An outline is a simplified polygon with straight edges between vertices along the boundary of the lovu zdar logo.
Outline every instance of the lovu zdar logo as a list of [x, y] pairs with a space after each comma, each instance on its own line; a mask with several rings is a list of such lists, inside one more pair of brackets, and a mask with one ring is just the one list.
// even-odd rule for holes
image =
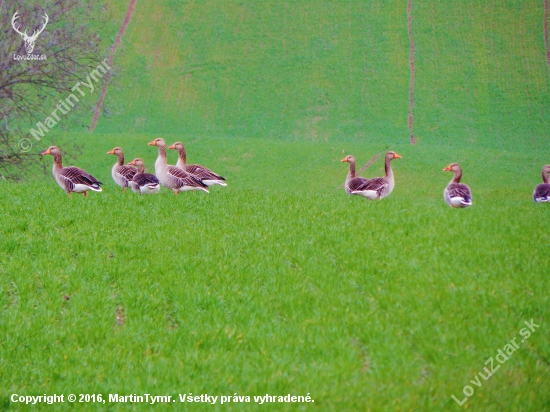
[[35, 45], [35, 41], [45, 28], [49, 20], [48, 14], [44, 14], [42, 27], [40, 29], [34, 30], [33, 34], [29, 36], [26, 29], [23, 33], [18, 29], [22, 26], [16, 21], [20, 17], [17, 10], [12, 19], [12, 26], [15, 31], [20, 34], [25, 42], [25, 46], [26, 50], [29, 55], [33, 52]]

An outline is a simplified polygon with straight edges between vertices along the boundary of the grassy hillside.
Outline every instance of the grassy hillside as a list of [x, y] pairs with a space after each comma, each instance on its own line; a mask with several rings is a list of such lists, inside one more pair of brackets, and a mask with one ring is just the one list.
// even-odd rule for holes
[[[120, 76], [120, 90], [110, 89], [107, 100], [113, 109], [111, 117], [101, 119], [97, 132], [183, 133], [189, 136], [257, 137], [308, 140], [332, 140], [344, 138], [369, 142], [373, 138], [408, 139], [409, 48], [406, 2], [356, 1], [306, 2], [297, 1], [207, 2], [182, 1], [139, 3], [115, 60]], [[413, 2], [413, 30], [416, 50], [415, 131], [420, 143], [453, 143], [481, 145], [514, 150], [519, 145], [538, 150], [548, 150], [548, 70], [546, 66], [543, 31], [543, 2], [530, 0], [495, 2]], [[109, 7], [124, 14], [124, 8], [118, 3]]]

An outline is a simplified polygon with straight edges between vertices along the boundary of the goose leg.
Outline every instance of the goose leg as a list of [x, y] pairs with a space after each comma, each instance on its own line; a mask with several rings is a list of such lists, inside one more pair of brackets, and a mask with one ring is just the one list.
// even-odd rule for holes
[[85, 198], [86, 196], [87, 198], [87, 192], [86, 191], [83, 193]]

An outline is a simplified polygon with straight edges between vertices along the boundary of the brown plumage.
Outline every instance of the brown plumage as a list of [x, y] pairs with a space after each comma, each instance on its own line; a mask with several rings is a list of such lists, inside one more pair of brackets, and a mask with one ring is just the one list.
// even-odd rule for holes
[[356, 176], [356, 160], [354, 156], [350, 155], [343, 159], [342, 158], [342, 162], [347, 162], [350, 164], [350, 168], [344, 186], [346, 192], [351, 195], [354, 192], [360, 191], [368, 183], [368, 179], [362, 177]]
[[444, 190], [444, 199], [446, 203], [450, 205], [450, 207], [460, 208], [464, 208], [472, 205], [472, 195], [469, 187], [465, 184], [460, 183], [462, 176], [462, 170], [459, 164], [453, 163], [442, 170], [445, 171], [450, 171], [454, 173], [453, 179], [451, 181]]
[[93, 176], [81, 169], [73, 166], [69, 167], [63, 167], [62, 162], [62, 156], [60, 150], [57, 146], [52, 146], [42, 153], [42, 155], [51, 155], [54, 157], [53, 172], [54, 177], [61, 188], [64, 189], [69, 196], [72, 192], [81, 193], [86, 197], [89, 190], [100, 192], [102, 191], [100, 186], [103, 182], [100, 182]]
[[186, 164], [186, 151], [184, 146], [182, 142], [177, 142], [172, 145], [168, 149], [177, 150], [179, 155], [178, 160], [175, 166], [185, 171], [201, 181], [208, 186], [216, 185], [227, 186], [227, 185], [224, 181], [226, 179], [205, 167], [197, 164]]
[[208, 186], [178, 167], [168, 165], [166, 157], [166, 144], [163, 138], [158, 138], [149, 143], [150, 146], [158, 146], [158, 156], [155, 165], [155, 173], [161, 184], [169, 189], [173, 190], [174, 194], [178, 194], [180, 191], [201, 190], [208, 193]]
[[545, 165], [542, 170], [542, 177], [543, 183], [536, 186], [533, 195], [533, 200], [538, 203], [545, 202], [550, 202], [550, 182], [549, 177], [550, 169], [550, 165]]
[[124, 155], [123, 151], [120, 147], [116, 147], [106, 153], [109, 154], [116, 155], [118, 159], [114, 166], [112, 168], [112, 176], [114, 181], [121, 187], [123, 192], [129, 186], [128, 182], [132, 180], [137, 171], [137, 169], [128, 165], [124, 165]]
[[391, 162], [394, 159], [401, 158], [401, 156], [391, 151], [385, 155], [385, 176], [371, 179], [360, 178], [355, 175], [355, 166], [356, 162], [354, 156], [348, 156], [341, 161], [350, 163], [350, 169], [345, 184], [346, 192], [351, 195], [359, 195], [371, 200], [382, 199], [390, 195], [394, 188], [395, 183]]
[[141, 158], [137, 158], [128, 164], [137, 167], [137, 172], [129, 183], [129, 185], [135, 193], [146, 194], [151, 194], [158, 193], [160, 188], [159, 181], [155, 175], [148, 173], [144, 172], [145, 168], [143, 160]]

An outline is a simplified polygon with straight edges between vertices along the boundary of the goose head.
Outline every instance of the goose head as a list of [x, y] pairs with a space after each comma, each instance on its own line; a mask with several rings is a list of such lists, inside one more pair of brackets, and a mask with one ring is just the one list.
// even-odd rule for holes
[[127, 164], [133, 166], [139, 168], [145, 165], [142, 159], [141, 158], [137, 158]]
[[116, 147], [106, 153], [109, 154], [110, 154], [118, 156], [123, 156], [123, 151], [120, 147]]
[[450, 171], [456, 173], [461, 172], [461, 168], [459, 164], [455, 163], [452, 163], [443, 169], [443, 171]]
[[542, 170], [543, 173], [550, 174], [550, 165], [545, 165]]
[[346, 162], [351, 163], [355, 162], [355, 157], [351, 155], [346, 156], [343, 160], [342, 158], [341, 162]]
[[185, 148], [181, 142], [177, 142], [172, 145], [168, 147], [170, 149], [179, 151]]
[[60, 149], [56, 146], [50, 146], [47, 150], [41, 153], [43, 155], [50, 155], [54, 156], [59, 155], [61, 154]]
[[148, 145], [152, 146], [165, 147], [166, 145], [165, 140], [162, 138], [156, 138], [156, 139], [148, 143]]
[[397, 159], [402, 158], [402, 156], [392, 151], [391, 151], [386, 154], [386, 159], [389, 160]]

